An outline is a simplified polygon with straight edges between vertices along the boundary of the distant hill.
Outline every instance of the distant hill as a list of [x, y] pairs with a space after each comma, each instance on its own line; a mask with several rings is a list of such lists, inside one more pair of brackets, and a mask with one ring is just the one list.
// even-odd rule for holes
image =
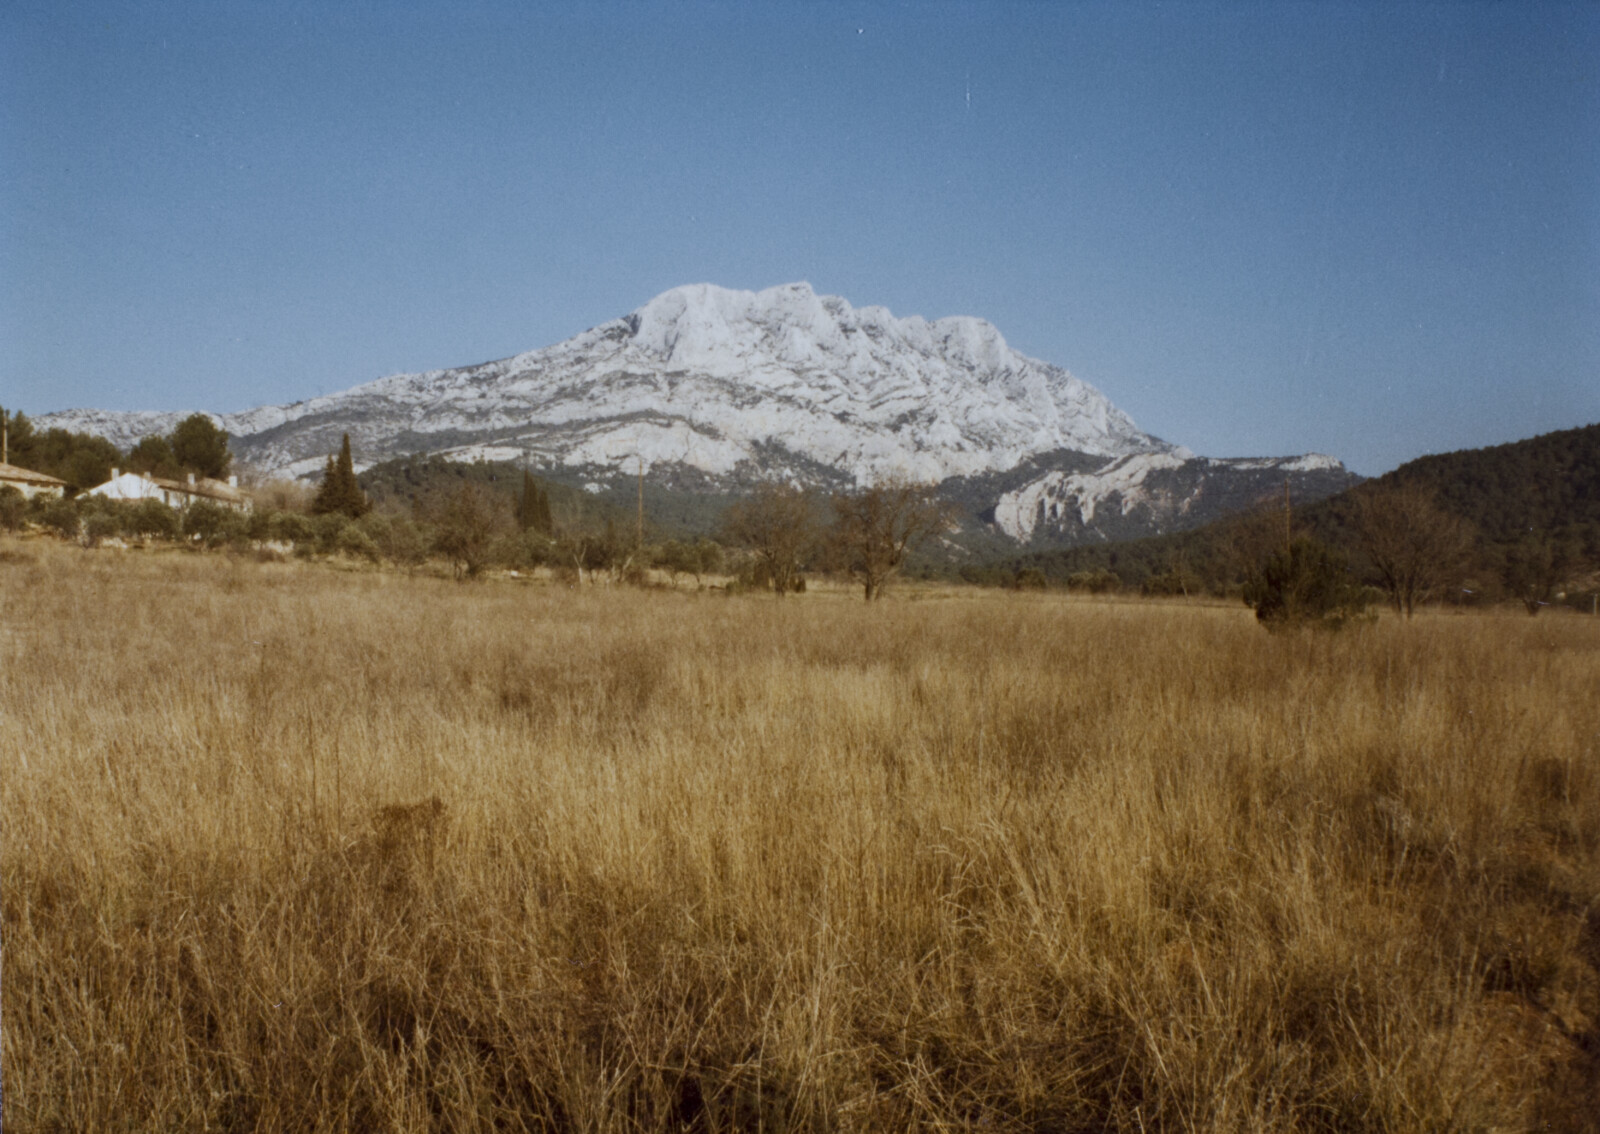
[[[1497, 446], [1421, 457], [1359, 487], [1304, 505], [1290, 499], [1294, 530], [1353, 551], [1352, 494], [1416, 484], [1431, 489], [1440, 507], [1469, 523], [1475, 535], [1475, 560], [1470, 570], [1487, 579], [1496, 575], [1509, 551], [1528, 538], [1560, 537], [1574, 552], [1576, 577], [1600, 569], [1600, 423]], [[1189, 531], [1124, 542], [998, 556], [962, 571], [972, 581], [999, 581], [1031, 567], [1058, 581], [1080, 572], [1113, 571], [1125, 586], [1141, 586], [1154, 577], [1183, 573], [1198, 587], [1220, 591], [1237, 584], [1249, 569], [1252, 551], [1283, 528], [1281, 504], [1274, 500], [1257, 511], [1232, 517]]]
[[1472, 523], [1484, 539], [1496, 543], [1511, 542], [1529, 530], [1600, 529], [1600, 423], [1497, 446], [1425, 456], [1405, 464], [1376, 480], [1378, 486], [1421, 484], [1434, 491], [1443, 508]]

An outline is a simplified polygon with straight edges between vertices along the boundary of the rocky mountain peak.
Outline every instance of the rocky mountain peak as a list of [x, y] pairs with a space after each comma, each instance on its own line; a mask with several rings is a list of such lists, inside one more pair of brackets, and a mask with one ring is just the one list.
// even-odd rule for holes
[[[1111, 492], [1125, 509], [1138, 507], [1192, 455], [1140, 430], [1099, 391], [1061, 368], [1014, 351], [991, 322], [971, 316], [897, 317], [881, 306], [859, 307], [798, 282], [754, 292], [703, 283], [672, 288], [631, 312], [549, 347], [474, 366], [391, 376], [329, 396], [220, 416], [240, 460], [277, 475], [315, 476], [343, 433], [350, 433], [358, 465], [419, 453], [514, 461], [550, 471], [601, 479], [642, 468], [657, 478], [717, 491], [773, 476], [838, 486], [866, 484], [892, 476], [927, 482], [1002, 476], [1054, 454], [1071, 454], [1107, 469], [1105, 482], [1060, 477], [998, 503], [997, 525], [1024, 540], [1068, 514], [1106, 515]], [[41, 424], [97, 432], [126, 448], [147, 434], [167, 431], [183, 415], [79, 410], [44, 416]], [[1152, 465], [1108, 466], [1140, 454], [1161, 457]], [[1175, 499], [1188, 490], [1175, 482], [1160, 492]]]

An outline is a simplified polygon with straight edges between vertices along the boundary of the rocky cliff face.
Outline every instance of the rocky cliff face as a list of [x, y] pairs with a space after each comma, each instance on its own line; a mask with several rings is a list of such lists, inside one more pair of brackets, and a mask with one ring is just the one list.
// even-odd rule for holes
[[1185, 452], [1159, 452], [1120, 457], [1082, 472], [1052, 471], [998, 497], [993, 514], [994, 525], [1014, 540], [1064, 543], [1124, 539], [1199, 526], [1228, 513], [1244, 510], [1279, 491], [1288, 480], [1295, 498], [1304, 501], [1332, 495], [1360, 481], [1336, 459], [1319, 453], [1290, 458], [1218, 459], [1195, 457]]

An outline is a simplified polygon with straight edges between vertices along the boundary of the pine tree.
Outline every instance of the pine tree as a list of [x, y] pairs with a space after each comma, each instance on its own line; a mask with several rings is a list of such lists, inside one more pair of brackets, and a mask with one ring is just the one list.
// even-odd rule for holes
[[349, 437], [344, 433], [338, 458], [329, 457], [322, 482], [313, 501], [312, 510], [315, 514], [341, 513], [352, 518], [358, 518], [369, 510], [370, 505], [354, 473]]

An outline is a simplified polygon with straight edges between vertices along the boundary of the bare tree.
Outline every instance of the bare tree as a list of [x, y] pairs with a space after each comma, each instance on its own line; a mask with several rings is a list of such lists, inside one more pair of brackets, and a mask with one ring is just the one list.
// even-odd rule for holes
[[1467, 524], [1439, 508], [1431, 491], [1415, 484], [1395, 487], [1375, 487], [1353, 494], [1353, 524], [1360, 546], [1377, 573], [1396, 611], [1410, 618], [1416, 605], [1461, 575], [1472, 542]]
[[814, 496], [809, 492], [790, 485], [762, 484], [752, 496], [731, 506], [723, 518], [724, 537], [731, 542], [753, 551], [779, 597], [788, 594], [817, 541], [818, 523]]
[[902, 568], [907, 551], [926, 537], [948, 529], [952, 521], [951, 507], [935, 498], [932, 487], [893, 479], [857, 493], [836, 496], [833, 501], [835, 519], [829, 534], [830, 551], [835, 562], [863, 584], [867, 601], [880, 597], [887, 582]]

